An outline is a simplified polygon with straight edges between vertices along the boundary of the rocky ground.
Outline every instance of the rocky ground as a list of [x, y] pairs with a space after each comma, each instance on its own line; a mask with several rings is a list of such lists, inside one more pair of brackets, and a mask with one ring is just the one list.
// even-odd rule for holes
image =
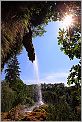
[[1, 120], [4, 121], [42, 121], [46, 120], [47, 114], [46, 110], [47, 106], [48, 105], [42, 105], [38, 107], [35, 107], [32, 112], [26, 111], [24, 111], [24, 106], [20, 105], [17, 106], [13, 108], [8, 112], [2, 112], [1, 115]]

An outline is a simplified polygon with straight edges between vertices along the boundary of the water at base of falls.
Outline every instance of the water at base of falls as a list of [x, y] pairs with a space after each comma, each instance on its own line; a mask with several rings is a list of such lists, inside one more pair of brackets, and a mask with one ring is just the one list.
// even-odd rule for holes
[[37, 108], [45, 103], [41, 102], [43, 101], [39, 101], [35, 103], [35, 105], [28, 108], [26, 108], [25, 107], [24, 112], [32, 112], [34, 108], [36, 108], [37, 106]]
[[36, 108], [37, 106], [37, 108], [42, 105], [45, 104], [41, 101], [37, 102], [36, 101], [35, 105], [28, 108], [25, 108], [24, 112], [32, 112], [34, 108]]

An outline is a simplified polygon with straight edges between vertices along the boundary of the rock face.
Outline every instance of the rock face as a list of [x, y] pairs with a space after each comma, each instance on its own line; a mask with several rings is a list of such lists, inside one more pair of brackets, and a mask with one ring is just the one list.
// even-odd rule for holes
[[1, 115], [1, 120], [4, 121], [10, 121], [8, 118], [8, 112], [2, 112]]
[[46, 120], [46, 113], [44, 112], [27, 112], [25, 117], [22, 119], [20, 120], [27, 121], [41, 121], [44, 120], [42, 121]]
[[[24, 117], [23, 112], [24, 106], [20, 105], [17, 106], [13, 108], [8, 112], [5, 112], [1, 114], [1, 120], [3, 121], [13, 120], [17, 120], [15, 121], [21, 120], [22, 117]], [[5, 119], [6, 119], [7, 120], [5, 120]]]
[[9, 112], [5, 112], [1, 114], [1, 120], [4, 121], [13, 121], [11, 120], [16, 121], [22, 121], [20, 120], [25, 121], [42, 121], [46, 120], [47, 113], [46, 113], [45, 109], [45, 105], [43, 105], [39, 107], [33, 108], [35, 109], [31, 112], [26, 111], [28, 112], [24, 112], [24, 106], [20, 105], [16, 106], [16, 107], [11, 109]]

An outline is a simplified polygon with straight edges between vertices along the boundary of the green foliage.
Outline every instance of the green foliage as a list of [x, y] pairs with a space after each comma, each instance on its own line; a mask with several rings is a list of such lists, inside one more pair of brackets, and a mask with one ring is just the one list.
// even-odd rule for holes
[[[50, 103], [54, 104], [55, 103], [59, 103], [57, 102], [61, 99], [59, 98], [63, 96], [65, 91], [64, 90], [64, 84], [60, 83], [61, 84], [53, 84], [55, 85], [50, 84], [46, 85], [47, 84], [43, 85], [42, 86], [42, 93], [43, 99], [46, 103]], [[44, 88], [44, 86], [45, 86], [45, 87]]]
[[[69, 34], [68, 36], [68, 31], [66, 31], [63, 29], [64, 30], [60, 29], [59, 30], [59, 35], [58, 40], [58, 44], [61, 45], [61, 49], [60, 47], [61, 51], [64, 51], [65, 54], [68, 55], [71, 60], [75, 59], [73, 58], [75, 57], [79, 59], [80, 59], [81, 55], [81, 37], [80, 33], [79, 33], [74, 30], [75, 32], [73, 33], [74, 32], [70, 32], [72, 33], [74, 34], [70, 36]], [[73, 31], [73, 30], [69, 30], [72, 31]]]
[[17, 79], [13, 85], [12, 88], [9, 83], [10, 82], [4, 81], [2, 82], [1, 87], [1, 111], [4, 112], [8, 111], [12, 108], [18, 105], [18, 104], [30, 106], [34, 105], [34, 101], [32, 95], [33, 97], [32, 90], [32, 89], [24, 84], [22, 80], [18, 79], [20, 80]]
[[11, 88], [13, 87], [16, 88], [14, 87], [16, 80], [20, 78], [20, 76], [19, 71], [20, 73], [19, 68], [20, 70], [19, 65], [16, 55], [15, 55], [9, 60], [7, 68], [5, 71], [6, 74], [5, 79], [5, 80], [10, 83], [11, 84], [9, 84]]
[[71, 108], [70, 107], [67, 103], [63, 102], [64, 103], [60, 103], [55, 105], [50, 104], [48, 107], [48, 112], [47, 121], [51, 121], [49, 120], [55, 121], [53, 120], [58, 121], [69, 121], [73, 120], [73, 116], [71, 112]]
[[70, 73], [68, 77], [68, 83], [67, 81], [68, 85], [70, 85], [74, 83], [78, 86], [81, 84], [81, 64], [76, 65], [74, 67], [74, 64], [70, 71]]
[[[81, 87], [77, 88], [77, 86], [65, 87], [64, 84], [60, 83], [61, 84], [42, 84], [42, 86], [43, 100], [45, 104], [41, 106], [38, 108], [36, 107], [33, 111], [33, 112], [38, 114], [38, 112], [43, 113], [47, 114], [46, 115], [44, 119], [44, 120], [51, 121], [80, 121], [81, 119]], [[1, 107], [2, 111], [8, 111], [12, 108], [20, 104], [23, 105], [27, 105], [28, 107], [34, 105], [34, 101], [32, 97], [33, 95], [33, 85], [29, 85], [27, 86], [20, 80], [18, 84], [20, 84], [20, 86], [17, 91], [12, 90], [9, 86], [8, 82], [4, 81], [3, 81], [1, 85], [2, 85], [2, 93], [1, 95], [2, 99], [1, 103], [2, 105]], [[19, 85], [15, 86], [16, 87]], [[62, 90], [62, 94], [61, 92]]]
[[[60, 83], [61, 84], [42, 84], [42, 91], [43, 95], [42, 93], [44, 104], [45, 102], [48, 106], [48, 108], [46, 110], [48, 114], [47, 115], [47, 121], [80, 121], [81, 117], [81, 106], [80, 108], [81, 102], [81, 89], [80, 85], [78, 89], [77, 86], [65, 87], [64, 84]], [[79, 108], [79, 110], [75, 109], [78, 108]]]
[[[80, 22], [81, 24], [80, 20], [78, 20], [78, 24], [74, 23], [76, 24], [72, 26], [74, 27], [70, 27], [66, 30], [62, 29], [59, 29], [58, 46], [59, 44], [60, 46], [60, 50], [64, 52], [64, 54], [69, 55], [67, 56], [71, 59], [69, 60], [73, 60], [74, 58], [81, 59], [81, 35]], [[81, 82], [81, 63], [79, 62], [80, 63], [76, 65], [71, 68], [70, 73], [68, 77], [68, 83], [67, 81], [68, 85], [75, 83], [76, 84], [80, 84]]]
[[[75, 5], [74, 6], [74, 8], [75, 8], [77, 9], [72, 9], [72, 11], [70, 10], [70, 6], [69, 9], [70, 11], [67, 13], [69, 14], [71, 13], [73, 18], [73, 22], [72, 24], [74, 25], [71, 25], [65, 29], [59, 29], [58, 45], [60, 45], [60, 50], [64, 52], [64, 54], [66, 54], [70, 59], [71, 60], [75, 59], [73, 58], [81, 59], [81, 4], [76, 3], [71, 6]], [[81, 65], [79, 64], [74, 66], [73, 66], [70, 71], [70, 73], [68, 77], [68, 82], [67, 82], [69, 85], [74, 83], [76, 84], [80, 83], [81, 79]]]
[[[12, 21], [13, 25], [12, 24], [8, 24], [6, 25], [2, 24], [1, 28], [2, 26], [1, 35], [1, 60], [2, 60], [1, 64], [1, 68], [3, 69], [5, 62], [6, 64], [8, 60], [15, 54], [19, 54], [22, 49], [23, 44], [22, 43], [22, 39], [21, 41], [23, 32], [22, 27], [22, 23], [18, 21], [16, 23], [16, 20], [14, 24]], [[19, 29], [21, 25], [21, 30], [19, 30]]]
[[29, 106], [33, 106], [35, 102], [34, 101], [31, 97], [27, 97], [29, 98], [26, 98], [26, 102], [24, 104], [28, 105]]
[[[30, 40], [28, 44], [28, 46], [26, 42], [27, 49], [28, 47], [29, 43], [31, 47], [30, 51], [31, 49], [30, 55], [33, 55], [34, 53], [32, 42], [32, 37], [40, 36], [44, 34], [45, 30], [44, 28], [45, 26], [44, 25], [48, 24], [48, 22], [53, 20], [54, 21], [61, 20], [66, 12], [67, 12], [68, 8], [73, 9], [75, 15], [80, 16], [81, 10], [81, 2], [79, 1], [71, 1], [66, 2], [64, 1], [49, 1], [33, 2], [35, 1], [27, 2], [28, 1], [24, 2], [25, 1], [19, 2], [15, 1], [11, 2], [6, 1], [2, 1], [1, 6], [1, 16], [2, 14], [1, 21], [1, 43], [2, 43], [1, 47], [1, 51], [2, 67], [3, 68], [5, 63], [15, 54], [17, 54], [21, 52], [23, 45], [23, 38], [27, 31], [28, 36], [28, 40]], [[44, 88], [42, 92], [43, 94], [43, 101], [49, 104], [48, 111], [49, 115], [47, 119], [48, 120], [80, 120], [80, 112], [77, 113], [75, 107], [79, 106], [80, 108], [80, 87], [79, 85], [79, 90], [75, 87], [65, 88], [64, 90], [64, 86], [62, 84], [58, 85], [45, 85], [45, 90]], [[8, 73], [6, 76], [6, 86], [5, 83], [2, 87], [2, 91], [1, 95], [2, 99], [1, 103], [2, 105], [2, 111], [8, 111], [14, 106], [15, 106], [20, 103], [23, 104], [27, 104], [27, 103], [32, 105], [36, 100], [33, 93], [32, 88], [34, 87], [24, 85], [22, 81], [19, 78], [19, 72], [17, 73], [18, 66], [16, 66], [14, 73], [9, 73], [11, 71], [10, 70], [6, 70]], [[58, 43], [62, 46], [61, 49], [65, 54], [69, 56], [69, 58], [73, 60], [74, 58], [75, 57], [79, 59], [80, 59], [81, 55], [81, 26], [80, 17], [79, 17], [79, 21], [76, 22], [74, 27], [66, 31], [61, 29], [60, 28], [58, 40], [59, 39]], [[73, 66], [71, 70], [70, 69], [71, 74], [69, 76], [69, 82], [73, 83], [74, 82], [76, 84], [80, 82], [81, 67], [80, 64], [79, 65]], [[29, 30], [28, 26], [29, 26], [32, 33], [32, 36], [29, 35]], [[9, 78], [9, 74], [10, 74], [11, 78], [15, 78], [13, 80]], [[34, 101], [33, 101], [32, 100], [34, 97]], [[77, 76], [77, 78], [74, 77]], [[10, 64], [9, 67], [10, 69]], [[71, 71], [74, 70], [73, 72]]]
[[33, 28], [32, 29], [32, 37], [35, 38], [37, 36], [41, 36], [46, 32], [44, 28], [44, 25], [38, 25], [37, 27]]
[[[62, 20], [62, 19], [64, 15], [67, 11], [68, 9], [66, 8], [70, 7], [69, 8], [74, 10], [75, 14], [80, 14], [80, 10], [81, 2], [79, 1], [71, 1], [67, 2], [63, 1], [39, 1], [41, 2], [35, 1], [36, 2], [32, 1], [28, 2], [29, 1], [2, 1], [1, 4], [1, 44], [2, 42], [1, 49], [1, 61], [2, 59], [1, 66], [2, 70], [3, 68], [5, 63], [12, 57], [14, 53], [17, 54], [19, 54], [22, 50], [23, 45], [22, 40], [23, 42], [23, 37], [26, 33], [27, 32], [29, 36], [29, 30], [28, 25], [32, 31], [31, 42], [29, 42], [29, 45], [31, 45], [31, 49], [30, 49], [29, 54], [30, 52], [29, 58], [31, 55], [35, 55], [34, 52], [33, 48], [32, 43], [32, 37], [41, 36], [44, 34], [45, 30], [44, 25], [48, 24], [48, 22], [53, 21]], [[27, 42], [28, 44], [29, 37], [26, 44], [28, 48]], [[23, 46], [27, 49], [25, 46], [25, 45]], [[78, 7], [78, 11], [77, 9]]]
[[16, 92], [12, 90], [9, 86], [9, 84], [4, 81], [3, 83], [2, 81], [1, 88], [1, 111], [4, 112], [9, 111], [13, 106], [14, 101], [15, 103], [16, 96]]

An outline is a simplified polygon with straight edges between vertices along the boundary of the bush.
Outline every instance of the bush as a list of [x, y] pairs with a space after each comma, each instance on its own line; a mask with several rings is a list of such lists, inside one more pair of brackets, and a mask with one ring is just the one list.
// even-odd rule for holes
[[15, 103], [16, 93], [16, 92], [11, 89], [7, 83], [4, 83], [4, 85], [2, 85], [1, 92], [1, 111], [4, 112], [8, 112], [13, 106], [14, 101]]
[[69, 105], [66, 103], [60, 103], [58, 104], [53, 105], [51, 104], [49, 105], [47, 111], [48, 112], [47, 117], [47, 121], [70, 121], [74, 120], [74, 116]]

